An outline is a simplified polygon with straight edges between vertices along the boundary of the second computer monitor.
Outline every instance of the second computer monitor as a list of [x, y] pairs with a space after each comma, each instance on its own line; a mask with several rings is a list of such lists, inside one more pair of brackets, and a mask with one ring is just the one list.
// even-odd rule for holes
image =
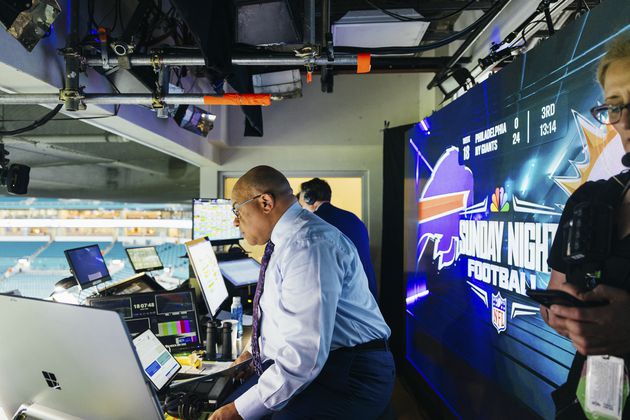
[[154, 246], [146, 246], [142, 247], [126, 248], [125, 250], [133, 268], [135, 273], [138, 273], [164, 269], [163, 264]]
[[95, 244], [87, 246], [66, 250], [64, 252], [71, 270], [80, 288], [85, 289], [111, 279], [105, 260], [98, 245]]
[[235, 227], [233, 223], [235, 217], [232, 211], [232, 205], [229, 199], [206, 199], [200, 198], [198, 199], [193, 199], [192, 205], [193, 217], [193, 239], [207, 237], [215, 245], [220, 245], [234, 243], [238, 243], [242, 236], [239, 228]]
[[205, 238], [201, 238], [185, 243], [191, 266], [192, 266], [208, 310], [212, 317], [218, 312], [221, 304], [228, 298], [228, 293], [216, 256], [212, 247], [212, 243]]

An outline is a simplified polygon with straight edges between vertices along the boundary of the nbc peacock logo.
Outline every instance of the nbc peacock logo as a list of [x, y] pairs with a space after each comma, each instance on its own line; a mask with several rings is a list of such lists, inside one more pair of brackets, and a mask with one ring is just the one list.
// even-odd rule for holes
[[490, 208], [491, 212], [509, 212], [510, 206], [508, 199], [508, 195], [505, 191], [503, 187], [497, 187], [491, 197], [491, 201]]

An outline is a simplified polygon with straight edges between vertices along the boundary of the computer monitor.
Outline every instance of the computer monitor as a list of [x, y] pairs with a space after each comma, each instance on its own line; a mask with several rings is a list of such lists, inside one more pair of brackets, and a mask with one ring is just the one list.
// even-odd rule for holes
[[192, 290], [169, 291], [131, 294], [127, 295], [89, 298], [88, 305], [117, 312], [125, 321], [131, 336], [135, 337], [150, 329], [171, 352], [177, 352], [193, 350], [203, 347], [199, 328], [194, 294]]
[[105, 260], [98, 245], [95, 244], [87, 246], [66, 250], [64, 252], [72, 273], [81, 289], [85, 289], [92, 286], [102, 283], [111, 279]]
[[219, 262], [220, 270], [224, 278], [236, 287], [240, 287], [257, 283], [260, 271], [260, 264], [255, 260], [251, 258], [246, 258], [237, 260], [223, 261]]
[[143, 247], [126, 248], [125, 250], [133, 268], [135, 273], [138, 273], [164, 269], [163, 264], [154, 246], [147, 246]]
[[209, 312], [210, 316], [214, 316], [223, 302], [228, 296], [228, 292], [215, 254], [210, 241], [205, 238], [200, 238], [185, 243], [191, 266], [192, 266], [205, 302]]
[[158, 391], [161, 391], [175, 376], [182, 367], [151, 330], [147, 330], [136, 337], [132, 340], [142, 367], [145, 373], [148, 378]]
[[86, 418], [99, 420], [128, 418], [163, 419], [162, 411], [157, 398], [142, 370], [123, 322], [117, 314], [93, 308], [0, 294], [0, 319], [15, 321], [3, 323], [2, 333], [5, 338], [0, 349], [0, 418], [12, 418], [22, 404], [29, 404], [28, 417], [43, 418]]
[[237, 243], [242, 237], [240, 230], [233, 225], [234, 218], [231, 201], [224, 199], [207, 199], [200, 198], [192, 200], [193, 220], [193, 239], [207, 237], [215, 245], [221, 245]]

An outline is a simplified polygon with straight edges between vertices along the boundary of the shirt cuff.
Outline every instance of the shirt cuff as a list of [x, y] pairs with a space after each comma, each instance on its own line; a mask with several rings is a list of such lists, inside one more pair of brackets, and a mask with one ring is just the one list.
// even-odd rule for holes
[[241, 417], [246, 420], [253, 419], [257, 419], [271, 413], [271, 411], [265, 407], [258, 394], [258, 386], [255, 385], [234, 401], [236, 409]]

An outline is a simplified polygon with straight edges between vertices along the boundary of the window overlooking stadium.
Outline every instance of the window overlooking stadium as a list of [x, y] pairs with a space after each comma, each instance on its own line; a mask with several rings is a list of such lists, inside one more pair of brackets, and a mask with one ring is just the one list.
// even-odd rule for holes
[[54, 292], [56, 282], [71, 276], [64, 250], [97, 244], [101, 250], [113, 283], [121, 281], [135, 274], [125, 252], [127, 247], [154, 246], [165, 268], [152, 273], [166, 288], [177, 285], [189, 277], [188, 259], [179, 257], [186, 254], [183, 243], [190, 239], [192, 224], [190, 203], [125, 203], [84, 200], [47, 199], [0, 197], [0, 293], [14, 292], [28, 297], [47, 298]]

